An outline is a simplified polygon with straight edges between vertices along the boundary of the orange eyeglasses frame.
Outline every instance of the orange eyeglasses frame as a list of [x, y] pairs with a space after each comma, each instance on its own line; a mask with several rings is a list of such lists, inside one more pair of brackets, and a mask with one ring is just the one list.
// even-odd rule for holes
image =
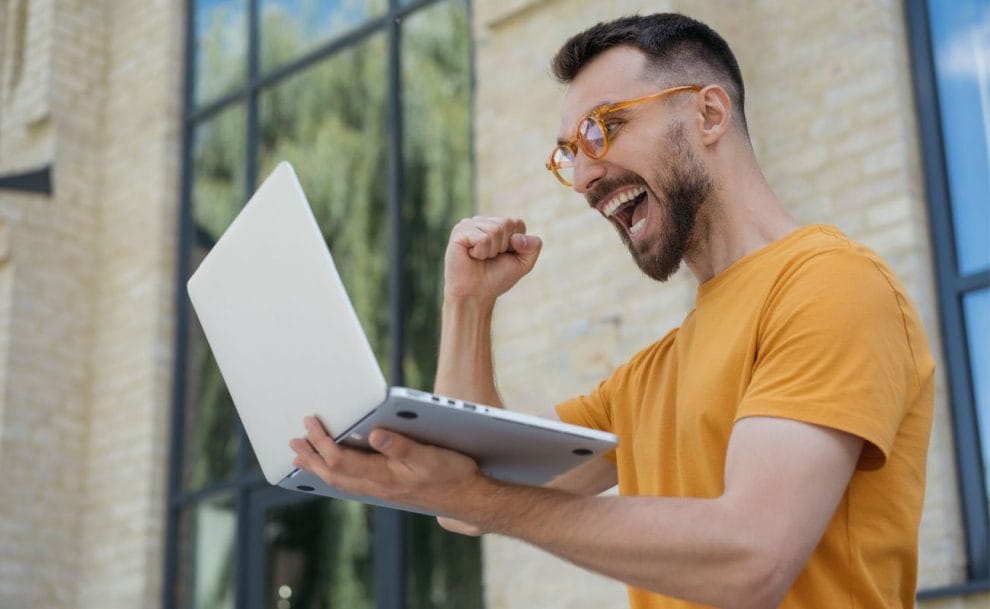
[[[609, 147], [608, 131], [604, 119], [609, 114], [648, 101], [658, 99], [674, 93], [685, 91], [699, 91], [703, 88], [698, 85], [682, 85], [662, 90], [653, 94], [603, 105], [596, 108], [582, 118], [577, 124], [574, 134], [568, 141], [560, 143], [553, 149], [546, 163], [546, 168], [551, 171], [560, 183], [566, 187], [573, 187], [572, 183], [561, 174], [561, 170], [572, 167], [579, 148], [592, 159], [601, 159], [607, 154]], [[587, 139], [586, 134], [592, 125], [596, 126], [602, 135], [602, 143], [600, 152], [596, 152], [596, 147]]]

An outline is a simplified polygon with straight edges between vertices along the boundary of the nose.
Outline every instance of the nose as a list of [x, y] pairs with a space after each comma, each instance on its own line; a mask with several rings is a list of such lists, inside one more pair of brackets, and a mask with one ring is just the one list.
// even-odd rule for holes
[[581, 194], [585, 193], [593, 187], [595, 183], [605, 175], [605, 169], [604, 162], [600, 159], [593, 159], [579, 149], [574, 159], [573, 187], [575, 191]]

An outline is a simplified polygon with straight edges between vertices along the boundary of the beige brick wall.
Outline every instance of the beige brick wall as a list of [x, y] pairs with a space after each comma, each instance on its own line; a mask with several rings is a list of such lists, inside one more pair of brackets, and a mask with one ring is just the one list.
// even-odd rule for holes
[[1, 5], [0, 22], [0, 171], [54, 164], [53, 197], [0, 192], [0, 392], [0, 607], [155, 607], [160, 602], [170, 383], [180, 122], [182, 5], [168, 0], [14, 0]]
[[[709, 23], [729, 41], [741, 63], [747, 87], [747, 113], [757, 155], [775, 191], [802, 222], [833, 224], [882, 254], [900, 276], [917, 305], [939, 358], [937, 315], [904, 21], [900, 1], [733, 0], [716, 2], [558, 1], [517, 0], [506, 3], [476, 4], [474, 25], [477, 43], [476, 146], [479, 213], [518, 215], [546, 242], [535, 271], [498, 305], [495, 324], [495, 353], [500, 389], [510, 406], [535, 412], [591, 387], [627, 357], [679, 323], [692, 305], [696, 283], [685, 269], [662, 287], [642, 277], [611, 230], [575, 195], [559, 187], [541, 166], [556, 135], [562, 91], [549, 74], [548, 60], [566, 37], [593, 23], [636, 12], [682, 11]], [[622, 588], [510, 541], [494, 538], [484, 542], [489, 609], [555, 606], [620, 606], [624, 595]], [[921, 537], [920, 584], [924, 589], [962, 582], [965, 568], [948, 407], [943, 388], [939, 392]], [[547, 574], [529, 584], [503, 584], [534, 572]]]

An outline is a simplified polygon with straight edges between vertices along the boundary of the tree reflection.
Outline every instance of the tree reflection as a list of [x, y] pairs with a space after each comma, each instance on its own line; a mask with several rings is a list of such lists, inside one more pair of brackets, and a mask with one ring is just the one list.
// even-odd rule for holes
[[[197, 128], [194, 159], [193, 216], [197, 232], [216, 240], [242, 203], [245, 163], [257, 161], [259, 181], [282, 159], [293, 162], [371, 345], [383, 365], [389, 358], [388, 255], [391, 237], [387, 220], [387, 51], [385, 35], [375, 35], [259, 92], [258, 158], [244, 159], [245, 113], [241, 105], [220, 113], [209, 126]], [[403, 168], [402, 218], [405, 241], [400, 270], [405, 291], [403, 369], [405, 384], [425, 389], [432, 385], [438, 344], [443, 252], [452, 223], [472, 211], [470, 117], [470, 60], [468, 11], [464, 0], [449, 0], [415, 13], [402, 26]], [[365, 506], [318, 500], [319, 514], [308, 508], [281, 512], [278, 535], [271, 539], [267, 569], [275, 568], [275, 556], [311, 556], [295, 590], [310, 599], [312, 607], [365, 607], [371, 590], [369, 514]], [[479, 540], [446, 533], [427, 517], [411, 517], [407, 520], [408, 606], [415, 609], [448, 607], [462, 609], [482, 606]], [[198, 484], [230, 474], [227, 467], [212, 467], [227, 457], [221, 448], [234, 433], [231, 406], [215, 365], [208, 356], [190, 371], [194, 421], [186, 440], [203, 462], [196, 461]], [[308, 51], [314, 36], [302, 14], [292, 14], [293, 2], [279, 2], [283, 10], [262, 12], [260, 66], [280, 66]], [[218, 75], [235, 73], [244, 57], [236, 48], [227, 67], [211, 58]], [[206, 48], [222, 48], [222, 41], [206, 41]], [[282, 565], [295, 564], [296, 559], [282, 558]]]

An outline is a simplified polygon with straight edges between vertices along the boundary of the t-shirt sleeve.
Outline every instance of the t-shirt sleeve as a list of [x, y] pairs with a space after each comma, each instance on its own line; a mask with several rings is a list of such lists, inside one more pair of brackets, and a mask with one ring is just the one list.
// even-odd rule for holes
[[907, 395], [919, 380], [907, 337], [904, 306], [891, 278], [870, 257], [853, 251], [839, 250], [821, 254], [806, 262], [774, 288], [762, 318], [753, 377], [738, 408], [736, 420], [754, 415], [788, 418], [840, 430], [864, 438], [866, 444], [858, 467], [865, 469], [879, 468], [886, 462], [906, 409]]
[[[603, 381], [589, 394], [570, 399], [559, 404], [555, 408], [557, 414], [563, 422], [602, 431], [613, 432], [609, 398], [608, 398], [610, 378]], [[614, 449], [603, 456], [614, 462], [616, 458]]]

